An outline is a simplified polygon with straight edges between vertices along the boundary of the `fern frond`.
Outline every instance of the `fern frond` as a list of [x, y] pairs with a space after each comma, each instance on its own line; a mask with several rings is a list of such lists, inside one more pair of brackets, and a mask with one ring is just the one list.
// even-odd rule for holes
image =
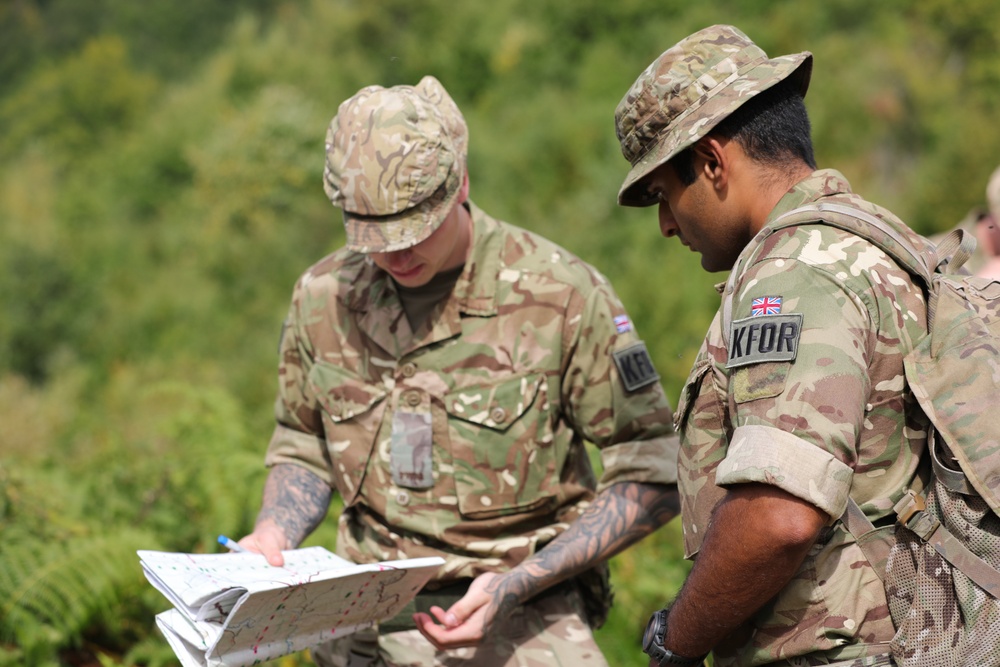
[[0, 639], [11, 640], [29, 652], [41, 644], [57, 646], [71, 644], [98, 613], [112, 608], [125, 592], [133, 592], [143, 584], [143, 577], [136, 553], [137, 549], [156, 548], [156, 538], [147, 533], [131, 529], [122, 529], [110, 534], [72, 538], [62, 543], [26, 539], [3, 545], [3, 556], [0, 560]]

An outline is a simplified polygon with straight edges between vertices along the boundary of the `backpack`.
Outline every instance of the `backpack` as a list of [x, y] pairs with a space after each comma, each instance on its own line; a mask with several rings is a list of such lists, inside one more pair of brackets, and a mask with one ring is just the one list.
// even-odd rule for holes
[[[893, 658], [900, 667], [1000, 666], [1000, 281], [957, 274], [976, 246], [973, 238], [956, 229], [931, 253], [918, 252], [905, 237], [879, 217], [850, 206], [830, 203], [804, 205], [779, 217], [769, 229], [824, 223], [863, 237], [884, 251], [923, 285], [927, 299], [928, 333], [903, 361], [906, 382], [930, 422], [927, 445], [932, 470], [925, 496], [909, 491], [894, 508], [898, 516], [894, 525], [876, 529], [851, 498], [842, 520], [882, 580], [896, 633], [890, 645]], [[725, 328], [731, 320], [732, 289], [727, 289], [724, 307]]]

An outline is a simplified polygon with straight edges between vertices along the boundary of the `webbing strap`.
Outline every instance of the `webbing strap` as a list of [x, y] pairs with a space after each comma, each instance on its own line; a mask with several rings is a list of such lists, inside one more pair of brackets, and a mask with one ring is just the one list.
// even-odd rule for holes
[[[894, 228], [882, 219], [870, 213], [847, 205], [824, 202], [819, 202], [799, 207], [780, 216], [769, 226], [776, 229], [812, 222], [833, 226], [860, 236], [873, 243], [922, 278], [926, 286], [930, 285], [931, 275], [935, 267], [928, 264], [928, 258], [922, 253], [916, 250], [908, 240]], [[873, 229], [880, 234], [872, 234]]]
[[849, 497], [845, 511], [841, 518], [843, 525], [853, 537], [880, 580], [885, 581], [887, 560], [895, 540], [892, 534], [893, 526], [877, 529], [871, 522], [853, 499]]
[[[780, 229], [802, 225], [817, 224], [832, 226], [849, 232], [865, 239], [880, 248], [921, 280], [926, 288], [930, 288], [933, 271], [938, 267], [938, 255], [918, 251], [906, 237], [884, 220], [870, 213], [847, 205], [828, 202], [813, 202], [786, 212], [764, 227], [755, 239], [761, 239]], [[732, 303], [736, 280], [744, 265], [751, 260], [760, 248], [760, 243], [752, 243], [737, 260], [728, 278], [723, 296], [722, 316], [723, 322], [722, 332], [724, 343], [728, 347], [729, 330], [732, 320]], [[942, 250], [956, 248], [949, 267], [961, 266], [975, 248], [975, 239], [963, 237], [960, 230], [956, 230], [946, 239], [947, 245], [942, 243]]]
[[941, 443], [936, 428], [928, 428], [928, 444], [927, 449], [930, 455], [933, 470], [935, 475], [944, 486], [951, 491], [965, 495], [979, 495], [962, 470], [949, 466], [943, 458], [947, 453], [947, 448]]
[[924, 511], [916, 511], [906, 523], [907, 527], [933, 548], [956, 569], [960, 571], [988, 594], [995, 598], [1000, 598], [1000, 572], [971, 551], [958, 539], [942, 526], [936, 518]]

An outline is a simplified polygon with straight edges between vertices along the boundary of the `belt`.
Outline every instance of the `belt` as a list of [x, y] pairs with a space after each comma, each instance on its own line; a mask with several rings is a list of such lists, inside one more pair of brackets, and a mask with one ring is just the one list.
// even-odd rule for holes
[[379, 633], [388, 633], [406, 631], [416, 629], [416, 625], [412, 618], [413, 614], [417, 612], [430, 613], [430, 606], [436, 606], [447, 609], [464, 596], [467, 592], [472, 581], [471, 577], [432, 588], [433, 583], [426, 586], [394, 617], [379, 623]]

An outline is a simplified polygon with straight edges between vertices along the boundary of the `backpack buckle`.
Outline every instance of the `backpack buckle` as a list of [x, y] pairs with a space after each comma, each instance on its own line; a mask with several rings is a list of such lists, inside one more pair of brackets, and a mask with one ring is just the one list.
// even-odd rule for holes
[[914, 514], [925, 511], [926, 506], [923, 498], [912, 490], [908, 490], [904, 496], [894, 505], [893, 509], [897, 515], [897, 521], [903, 525], [907, 524]]

